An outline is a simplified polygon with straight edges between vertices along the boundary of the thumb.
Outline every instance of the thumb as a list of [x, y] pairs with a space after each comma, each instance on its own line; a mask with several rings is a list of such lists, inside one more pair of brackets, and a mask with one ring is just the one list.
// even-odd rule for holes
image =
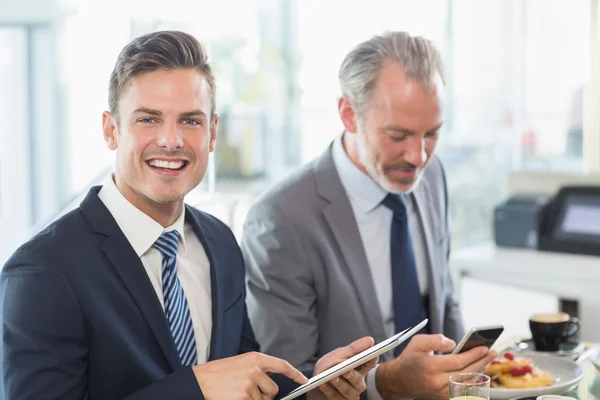
[[319, 361], [318, 371], [316, 369], [315, 372], [320, 372], [349, 358], [373, 346], [375, 340], [371, 337], [363, 337], [344, 347], [337, 348], [323, 356]]
[[441, 352], [446, 353], [452, 351], [456, 344], [452, 339], [448, 338], [441, 334], [429, 335], [422, 334], [420, 335], [415, 335], [407, 346], [407, 350], [414, 352], [426, 352], [424, 353]]
[[374, 338], [367, 336], [356, 340], [347, 346], [339, 349], [342, 353], [342, 357], [349, 358], [367, 349], [368, 349], [374, 345]]

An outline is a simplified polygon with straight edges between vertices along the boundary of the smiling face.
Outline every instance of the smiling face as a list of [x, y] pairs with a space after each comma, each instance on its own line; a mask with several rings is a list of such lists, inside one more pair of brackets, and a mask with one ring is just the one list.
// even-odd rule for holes
[[175, 220], [181, 211], [184, 196], [199, 184], [206, 171], [209, 155], [215, 146], [218, 115], [210, 119], [211, 105], [208, 85], [203, 75], [194, 69], [176, 69], [147, 72], [131, 79], [121, 93], [118, 106], [118, 117], [107, 111], [103, 114], [104, 139], [110, 150], [116, 150], [115, 182], [120, 191], [133, 205], [164, 225]]
[[436, 147], [439, 131], [443, 122], [443, 84], [440, 76], [435, 77], [430, 87], [406, 77], [401, 66], [391, 62], [384, 65], [381, 69], [367, 105], [362, 115], [358, 115], [347, 96], [341, 98], [339, 104], [340, 115], [346, 129], [351, 135], [346, 135], [344, 144], [349, 156], [356, 165], [389, 192], [396, 193], [409, 192], [415, 188]]

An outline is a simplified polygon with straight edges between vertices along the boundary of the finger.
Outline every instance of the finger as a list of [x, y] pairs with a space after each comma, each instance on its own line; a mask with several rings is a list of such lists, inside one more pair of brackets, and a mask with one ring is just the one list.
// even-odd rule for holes
[[359, 389], [361, 385], [361, 383], [365, 381], [365, 376], [356, 370], [352, 370], [345, 373], [342, 377], [345, 380], [354, 388]]
[[328, 357], [332, 359], [333, 365], [352, 357], [357, 354], [367, 349], [368, 349], [374, 345], [374, 338], [366, 336], [366, 337], [360, 338], [346, 346], [338, 348], [328, 353]]
[[459, 371], [463, 370], [469, 366], [482, 360], [488, 359], [493, 353], [486, 347], [481, 346], [459, 354], [442, 355], [436, 356], [436, 362], [441, 371]]
[[254, 364], [260, 367], [265, 372], [282, 374], [300, 384], [305, 384], [308, 380], [302, 373], [286, 361], [278, 358], [259, 353], [254, 353]]
[[348, 380], [341, 377], [339, 377], [332, 380], [331, 384], [340, 395], [345, 399], [357, 398], [360, 395], [361, 391], [356, 390], [350, 383]]
[[369, 348], [371, 348], [374, 344], [374, 338], [367, 336], [356, 340], [347, 346], [340, 348], [340, 353], [339, 355], [345, 359], [349, 358]]
[[490, 349], [484, 346], [481, 346], [470, 350], [464, 353], [457, 354], [456, 359], [459, 364], [454, 369], [456, 370], [463, 369], [471, 365], [487, 358], [491, 356]]
[[[343, 397], [336, 389], [331, 382], [326, 384], [325, 384], [318, 387], [318, 388], [328, 400], [341, 400], [344, 398]], [[338, 379], [340, 378], [336, 378], [334, 379]]]
[[491, 362], [491, 361], [497, 357], [497, 353], [495, 350], [491, 350], [488, 355], [467, 366], [467, 367], [463, 369], [463, 372], [482, 372], [485, 368], [485, 366]]
[[273, 398], [278, 394], [279, 389], [276, 383], [264, 372], [260, 371], [260, 373], [256, 373], [252, 375], [252, 379], [256, 385], [261, 394], [269, 398]]
[[364, 375], [355, 370], [351, 370], [353, 371], [349, 371], [343, 375], [343, 379], [347, 381], [354, 390], [359, 394], [366, 390], [366, 386], [365, 382]]
[[315, 371], [316, 373], [320, 372], [337, 364], [373, 346], [374, 342], [373, 337], [363, 337], [344, 347], [340, 347], [326, 354], [321, 360], [319, 364], [319, 371]]
[[379, 357], [376, 358], [371, 360], [355, 369], [357, 371], [361, 374], [365, 375], [371, 370], [376, 367], [379, 360]]
[[[250, 396], [251, 400], [264, 400], [264, 396], [263, 395], [260, 391], [256, 385], [251, 385], [247, 390], [248, 395]], [[269, 399], [269, 397], [266, 398]]]
[[441, 352], [445, 353], [453, 350], [456, 344], [452, 339], [448, 338], [441, 334], [436, 334], [432, 335], [428, 334], [420, 334], [414, 336], [406, 347], [405, 351], [414, 352], [422, 352], [426, 353]]

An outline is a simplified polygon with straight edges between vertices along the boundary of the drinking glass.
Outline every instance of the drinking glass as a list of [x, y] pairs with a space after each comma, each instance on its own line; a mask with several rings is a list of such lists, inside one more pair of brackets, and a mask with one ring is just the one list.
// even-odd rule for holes
[[489, 400], [490, 382], [490, 377], [480, 373], [461, 373], [449, 376], [449, 400]]

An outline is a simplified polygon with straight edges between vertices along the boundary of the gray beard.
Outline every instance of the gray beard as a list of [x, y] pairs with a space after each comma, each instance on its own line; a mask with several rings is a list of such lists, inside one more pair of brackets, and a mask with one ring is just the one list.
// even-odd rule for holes
[[[359, 162], [363, 165], [369, 176], [385, 190], [390, 193], [399, 194], [405, 193], [408, 194], [415, 190], [422, 177], [422, 172], [420, 171], [415, 182], [411, 185], [409, 189], [403, 190], [397, 188], [386, 178], [384, 173], [378, 170], [376, 164], [376, 160], [369, 157], [368, 148], [368, 142], [364, 134], [359, 129], [354, 136], [358, 154]], [[425, 165], [430, 161], [428, 159]]]

